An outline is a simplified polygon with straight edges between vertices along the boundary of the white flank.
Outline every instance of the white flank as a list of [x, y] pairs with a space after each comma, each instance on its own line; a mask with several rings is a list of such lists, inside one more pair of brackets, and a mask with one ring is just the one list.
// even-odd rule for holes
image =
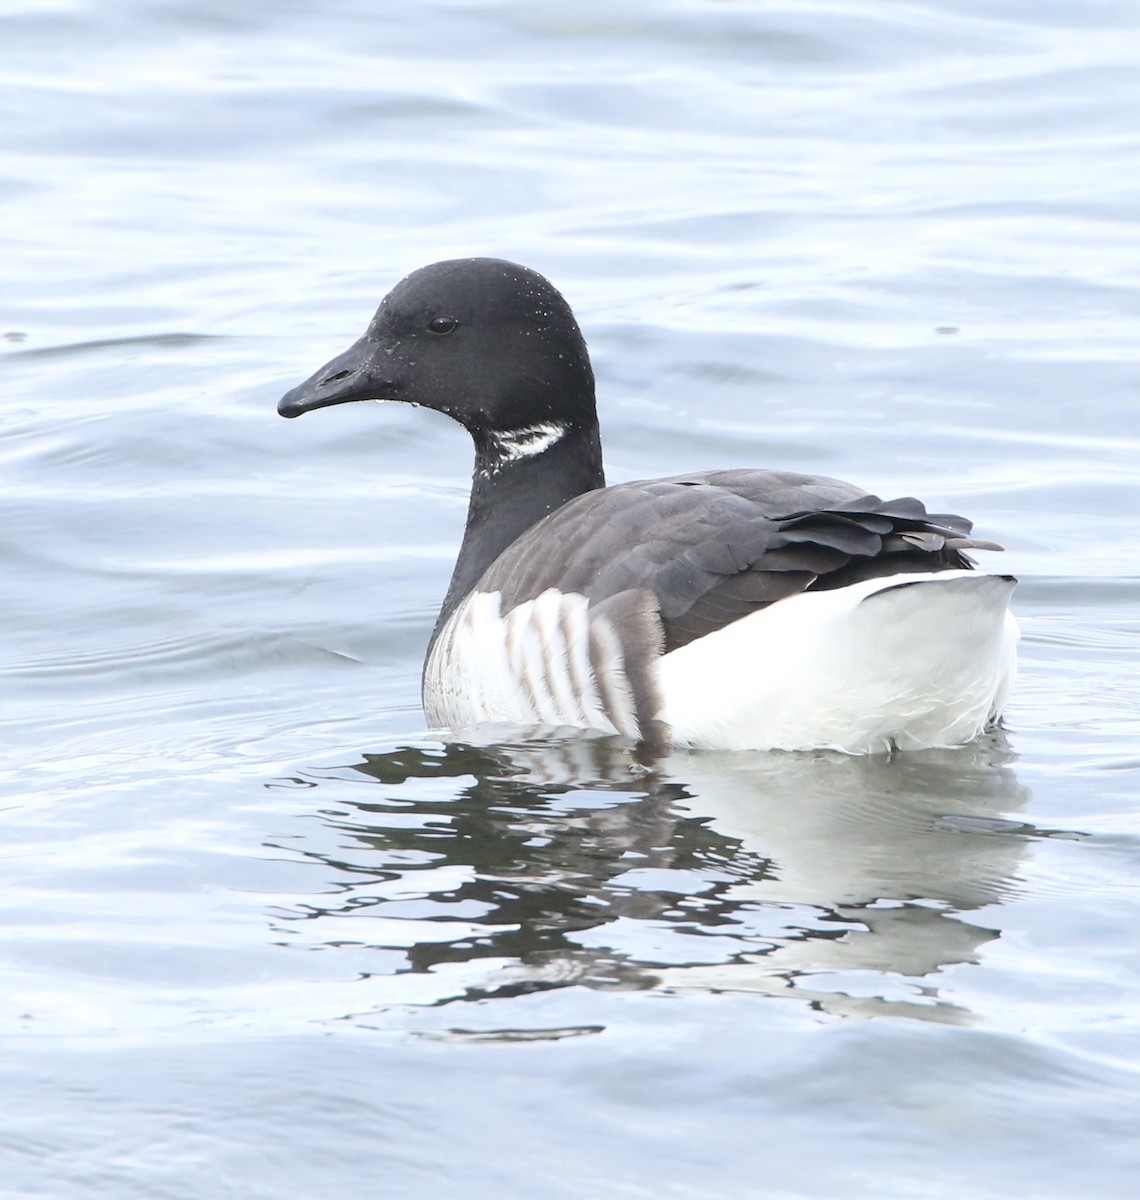
[[[834, 749], [853, 754], [960, 745], [977, 737], [1000, 713], [1015, 675], [1018, 627], [1007, 606], [1014, 581], [967, 571], [901, 575], [788, 598], [664, 656], [656, 666], [664, 720], [677, 746], [718, 749]], [[637, 738], [639, 731], [619, 638], [606, 618], [591, 617], [585, 597], [550, 590], [502, 615], [499, 593], [472, 593], [456, 610], [435, 644], [424, 673], [424, 702], [429, 721], [438, 726], [461, 730], [483, 723], [574, 727]]]
[[533, 457], [544, 452], [563, 438], [567, 431], [566, 425], [560, 422], [546, 422], [504, 432], [497, 432], [492, 435], [498, 462], [505, 463]]
[[[459, 729], [486, 722], [526, 725], [571, 726], [637, 738], [638, 730], [620, 645], [608, 620], [589, 617], [586, 597], [549, 590], [502, 615], [499, 593], [472, 592], [455, 611], [433, 646], [424, 674], [424, 707], [429, 720], [436, 726]], [[603, 670], [598, 678], [590, 664], [590, 635], [605, 649]]]
[[810, 592], [786, 599], [666, 655], [658, 664], [663, 713], [677, 745], [726, 749], [836, 749], [855, 754], [962, 744], [977, 736], [999, 714], [1014, 677], [1018, 626], [1006, 607], [1015, 582], [967, 571], [946, 571], [931, 575], [899, 575], [829, 591]]

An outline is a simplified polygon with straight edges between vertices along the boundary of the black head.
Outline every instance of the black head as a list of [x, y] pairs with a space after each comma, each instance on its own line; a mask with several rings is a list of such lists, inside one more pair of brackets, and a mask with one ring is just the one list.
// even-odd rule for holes
[[444, 412], [468, 428], [478, 444], [486, 437], [556, 423], [578, 429], [595, 425], [593, 376], [583, 338], [567, 302], [544, 277], [529, 269], [500, 259], [474, 258], [440, 262], [417, 270], [398, 283], [381, 303], [364, 337], [284, 397], [277, 408], [281, 416], [294, 417], [316, 408], [357, 400], [398, 400]]

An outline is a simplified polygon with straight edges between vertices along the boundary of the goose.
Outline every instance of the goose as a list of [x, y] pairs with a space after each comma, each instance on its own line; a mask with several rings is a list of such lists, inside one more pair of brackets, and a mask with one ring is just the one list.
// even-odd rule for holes
[[876, 753], [964, 744], [997, 723], [1015, 673], [1018, 628], [1008, 606], [1015, 578], [977, 573], [965, 551], [1002, 548], [970, 537], [972, 522], [954, 514], [933, 514], [911, 497], [885, 501], [837, 479], [768, 469], [719, 469], [605, 486], [593, 373], [583, 336], [568, 303], [547, 279], [527, 267], [494, 258], [464, 258], [427, 265], [404, 278], [384, 298], [362, 338], [282, 398], [277, 409], [285, 418], [353, 400], [396, 401], [442, 412], [466, 428], [474, 443], [474, 469], [465, 529], [454, 571], [428, 645], [421, 681], [425, 715], [433, 727], [460, 731], [487, 723], [594, 731], [654, 747]]

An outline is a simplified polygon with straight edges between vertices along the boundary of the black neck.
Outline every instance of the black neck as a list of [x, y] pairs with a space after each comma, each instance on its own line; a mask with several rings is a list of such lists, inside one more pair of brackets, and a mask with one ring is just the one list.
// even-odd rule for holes
[[453, 575], [431, 638], [431, 645], [458, 604], [473, 590], [480, 577], [499, 555], [531, 526], [578, 495], [605, 486], [599, 432], [596, 422], [591, 421], [587, 429], [572, 428], [554, 445], [536, 456], [504, 462], [492, 443], [476, 436], [476, 458], [465, 532]]

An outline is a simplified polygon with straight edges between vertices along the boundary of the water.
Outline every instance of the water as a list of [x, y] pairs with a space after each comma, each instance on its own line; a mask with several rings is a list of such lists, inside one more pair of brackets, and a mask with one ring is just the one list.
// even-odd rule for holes
[[[671, 3], [330, 5], [15, 1], [0, 18], [4, 157], [3, 356], [3, 883], [1, 1195], [293, 1199], [351, 1191], [381, 1196], [969, 1197], [1131, 1197], [1136, 1189], [1140, 989], [1136, 961], [1140, 689], [1136, 368], [1140, 7], [1134, 3]], [[873, 760], [771, 755], [680, 755], [639, 765], [605, 742], [444, 746], [423, 728], [418, 666], [462, 527], [470, 452], [462, 432], [434, 414], [351, 405], [286, 423], [272, 415], [277, 396], [358, 335], [383, 292], [409, 269], [446, 256], [478, 253], [518, 259], [547, 273], [576, 307], [596, 360], [610, 480], [750, 463], [823, 472], [969, 515], [1008, 551], [988, 561], [1022, 577], [1023, 666], [1006, 733], [964, 750]]]

